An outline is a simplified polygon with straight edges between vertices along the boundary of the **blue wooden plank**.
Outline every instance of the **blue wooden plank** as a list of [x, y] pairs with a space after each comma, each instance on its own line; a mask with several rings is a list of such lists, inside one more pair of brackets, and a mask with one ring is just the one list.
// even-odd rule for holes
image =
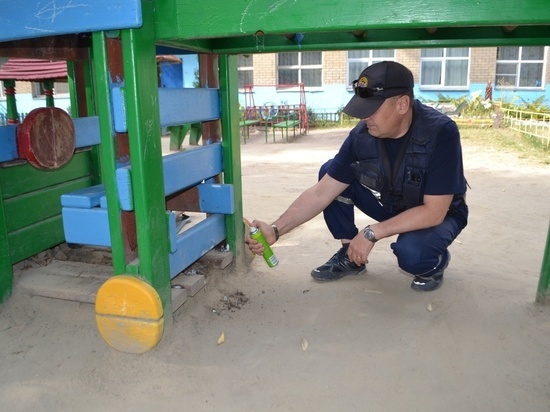
[[[168, 155], [163, 157], [163, 168], [165, 196], [169, 195], [196, 185], [203, 181], [217, 175], [223, 171], [222, 148], [220, 143], [212, 144]], [[116, 180], [120, 205], [122, 210], [129, 211], [134, 209], [131, 170], [131, 166], [124, 166], [116, 170]]]
[[233, 214], [235, 210], [234, 205], [235, 205], [233, 185], [229, 184], [209, 184], [205, 183], [197, 186], [199, 194], [199, 206], [201, 211], [207, 213], [229, 214]]
[[[160, 121], [161, 127], [165, 127], [193, 123], [215, 120], [220, 117], [219, 89], [195, 88], [159, 88], [159, 101]], [[112, 91], [113, 114], [115, 131], [119, 133], [123, 133], [127, 132], [127, 128], [124, 87], [112, 87]]]
[[215, 120], [220, 117], [219, 89], [197, 88], [184, 88], [180, 89], [174, 88], [159, 88], [160, 123], [162, 127]]
[[223, 168], [222, 148], [221, 143], [215, 143], [171, 154], [163, 157], [164, 184], [166, 196], [187, 188], [191, 187], [222, 172]]
[[[98, 117], [93, 117], [75, 118], [73, 121], [75, 129], [75, 144], [76, 148], [80, 148], [100, 144], [99, 123]], [[8, 125], [6, 126], [0, 126], [0, 162], [12, 161], [19, 158], [16, 140], [16, 125]]]
[[119, 203], [120, 203], [120, 208], [125, 211], [129, 211], [134, 210], [133, 195], [132, 187], [131, 170], [131, 166], [125, 166], [116, 169], [115, 178], [117, 186]]
[[100, 137], [99, 124], [99, 118], [96, 116], [92, 116], [90, 117], [74, 118], [73, 121], [75, 129], [75, 146], [78, 148], [90, 146], [97, 145], [101, 143]]
[[18, 158], [18, 155], [16, 141], [16, 125], [8, 125], [6, 126], [0, 126], [0, 162], [4, 162], [13, 160]]
[[88, 209], [63, 207], [62, 212], [63, 226], [66, 242], [70, 243], [97, 246], [102, 246], [111, 247], [111, 242], [107, 209], [97, 208]]
[[190, 228], [177, 237], [177, 250], [169, 255], [170, 267], [170, 277], [173, 278], [203, 256], [226, 238], [224, 219], [224, 215], [219, 215], [215, 214], [210, 216], [196, 225]]
[[103, 184], [88, 187], [72, 192], [61, 195], [61, 205], [64, 207], [83, 208], [87, 208], [87, 209], [99, 206], [100, 204], [100, 198], [105, 195], [105, 185]]
[[142, 21], [141, 0], [126, 0], [122, 1], [104, 0], [82, 0], [78, 1], [66, 0], [45, 1], [27, 0], [0, 0], [0, 28], [0, 41], [6, 41], [38, 37], [57, 35], [141, 27]]

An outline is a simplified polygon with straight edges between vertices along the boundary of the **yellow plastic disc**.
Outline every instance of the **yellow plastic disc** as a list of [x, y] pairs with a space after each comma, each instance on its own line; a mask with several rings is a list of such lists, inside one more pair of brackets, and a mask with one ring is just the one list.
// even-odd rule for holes
[[163, 308], [160, 297], [155, 289], [144, 281], [132, 276], [121, 275], [110, 278], [102, 285], [97, 293], [95, 309], [96, 313], [96, 322], [100, 333], [103, 338], [111, 347], [122, 352], [131, 353], [143, 353], [155, 347], [162, 337], [164, 326]]

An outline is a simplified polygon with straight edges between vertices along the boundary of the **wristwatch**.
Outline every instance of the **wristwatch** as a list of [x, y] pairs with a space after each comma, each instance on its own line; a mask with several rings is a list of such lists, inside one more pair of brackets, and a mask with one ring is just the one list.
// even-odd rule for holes
[[369, 224], [363, 231], [364, 237], [368, 240], [374, 243], [375, 243], [379, 240], [377, 239], [376, 239], [374, 231], [371, 228]]

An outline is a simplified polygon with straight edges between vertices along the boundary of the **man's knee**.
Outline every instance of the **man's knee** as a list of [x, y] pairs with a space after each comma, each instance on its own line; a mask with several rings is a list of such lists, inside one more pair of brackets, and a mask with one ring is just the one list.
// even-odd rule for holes
[[412, 236], [407, 239], [400, 239], [391, 245], [393, 251], [397, 258], [398, 264], [401, 269], [411, 274], [416, 275], [428, 274], [437, 269], [441, 262], [446, 249], [444, 245], [436, 245], [428, 243], [425, 239], [421, 240]]

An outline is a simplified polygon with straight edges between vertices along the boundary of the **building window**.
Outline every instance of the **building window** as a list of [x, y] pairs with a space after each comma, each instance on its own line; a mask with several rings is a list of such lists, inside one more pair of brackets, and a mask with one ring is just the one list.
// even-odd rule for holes
[[322, 87], [322, 52], [292, 52], [288, 53], [280, 53], [277, 55], [278, 59], [277, 65], [278, 87], [292, 85], [297, 85], [302, 82], [305, 87]]
[[383, 61], [395, 61], [395, 49], [389, 50], [358, 50], [348, 51], [347, 62], [347, 84], [350, 88], [353, 81], [358, 79], [362, 71], [367, 67], [375, 63]]
[[0, 99], [5, 99], [5, 94], [4, 85], [3, 81], [0, 81]]
[[498, 47], [497, 51], [496, 74], [495, 85], [500, 88], [541, 88], [543, 85], [543, 71], [545, 50], [545, 46], [535, 46], [533, 47]]
[[245, 85], [253, 85], [254, 81], [253, 64], [253, 55], [238, 55], [238, 71], [239, 89], [244, 89]]
[[[67, 82], [54, 82], [54, 96], [65, 97], [69, 97], [69, 87]], [[42, 82], [33, 82], [32, 90], [33, 98], [45, 98], [45, 90]]]
[[449, 89], [468, 89], [469, 57], [470, 52], [469, 48], [435, 48], [431, 49], [421, 49], [421, 62], [420, 87], [424, 89], [438, 89], [442, 88]]

